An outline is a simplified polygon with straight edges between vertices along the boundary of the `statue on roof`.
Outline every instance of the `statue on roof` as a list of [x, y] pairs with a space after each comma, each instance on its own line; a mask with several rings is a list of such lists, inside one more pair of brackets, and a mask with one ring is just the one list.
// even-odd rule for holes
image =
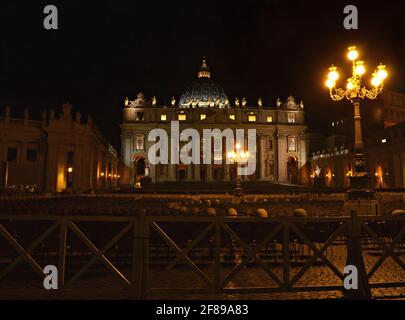
[[298, 109], [298, 105], [297, 105], [294, 97], [290, 95], [291, 96], [288, 96], [286, 103], [286, 108], [289, 109]]
[[67, 102], [68, 103], [64, 103], [62, 107], [63, 117], [63, 118], [67, 119], [71, 118], [72, 105], [71, 104]]
[[301, 100], [299, 105], [300, 107], [300, 109], [304, 109], [304, 104], [302, 100]]

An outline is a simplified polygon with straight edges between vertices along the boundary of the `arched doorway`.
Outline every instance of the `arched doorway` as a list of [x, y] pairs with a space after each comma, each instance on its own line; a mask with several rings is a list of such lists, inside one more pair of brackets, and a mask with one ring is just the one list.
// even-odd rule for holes
[[145, 166], [146, 168], [145, 158], [141, 157], [139, 157], [136, 161], [136, 175], [139, 176], [144, 176], [145, 174]]
[[292, 156], [289, 156], [287, 162], [287, 176], [288, 182], [296, 184], [298, 183], [298, 162], [296, 158]]

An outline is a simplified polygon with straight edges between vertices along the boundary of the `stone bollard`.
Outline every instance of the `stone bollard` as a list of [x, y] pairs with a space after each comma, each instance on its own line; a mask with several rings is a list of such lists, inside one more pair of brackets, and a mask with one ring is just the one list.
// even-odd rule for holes
[[293, 210], [293, 216], [296, 217], [307, 217], [308, 215], [307, 211], [304, 209], [302, 208], [298, 208]]
[[256, 214], [261, 218], [268, 218], [268, 214], [267, 210], [263, 208], [260, 208], [256, 210]]
[[229, 208], [228, 211], [228, 216], [233, 216], [233, 217], [238, 215], [238, 213], [236, 209], [234, 208]]

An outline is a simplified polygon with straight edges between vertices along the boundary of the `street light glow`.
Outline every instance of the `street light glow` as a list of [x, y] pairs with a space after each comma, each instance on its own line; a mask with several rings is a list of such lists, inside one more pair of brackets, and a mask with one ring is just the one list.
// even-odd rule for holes
[[362, 61], [356, 61], [355, 73], [358, 75], [362, 76], [366, 71], [364, 64], [364, 62]]
[[385, 65], [380, 64], [378, 67], [377, 76], [379, 78], [382, 80], [386, 79], [388, 75], [387, 71], [385, 69]]
[[332, 65], [329, 69], [328, 79], [333, 80], [331, 81], [335, 81], [338, 80], [339, 76], [339, 73], [337, 72], [337, 68]]
[[327, 79], [326, 83], [325, 83], [327, 87], [331, 89], [335, 87], [336, 84], [335, 81], [334, 81], [331, 79]]
[[352, 46], [347, 49], [349, 50], [347, 56], [349, 60], [354, 61], [358, 58], [359, 54], [357, 50], [356, 51], [356, 46]]
[[347, 79], [346, 88], [337, 88], [337, 81], [340, 76], [336, 67], [332, 65], [329, 69], [328, 75], [325, 84], [329, 89], [332, 100], [337, 101], [347, 98], [348, 100], [369, 98], [370, 99], [376, 99], [382, 90], [384, 82], [388, 75], [385, 65], [381, 64], [378, 66], [376, 71], [372, 74], [372, 78], [370, 81], [372, 86], [368, 89], [362, 85], [362, 76], [366, 73], [366, 69], [364, 61], [358, 60], [359, 54], [355, 46], [348, 47], [348, 51], [347, 57], [352, 61], [352, 75]]

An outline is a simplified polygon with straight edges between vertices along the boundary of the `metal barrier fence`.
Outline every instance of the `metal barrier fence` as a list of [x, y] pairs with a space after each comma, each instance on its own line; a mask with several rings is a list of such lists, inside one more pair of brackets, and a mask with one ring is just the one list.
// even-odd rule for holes
[[[371, 298], [371, 288], [405, 287], [405, 281], [387, 281], [379, 283], [370, 283], [370, 279], [389, 256], [405, 271], [405, 266], [396, 249], [403, 245], [405, 236], [405, 217], [358, 217], [353, 213], [351, 217], [310, 218], [306, 217], [285, 217], [269, 218], [216, 216], [212, 217], [160, 216], [72, 216], [40, 215], [0, 215], [0, 240], [4, 239], [18, 255], [0, 270], [0, 282], [23, 261], [27, 262], [40, 278], [44, 277], [43, 268], [33, 254], [49, 236], [56, 233], [58, 240], [53, 249], [46, 249], [54, 252], [57, 258], [59, 293], [69, 289], [97, 262], [102, 262], [114, 276], [122, 282], [123, 288], [131, 297], [145, 299], [152, 293], [172, 292], [191, 293], [260, 293], [340, 290], [348, 297]], [[184, 263], [203, 280], [205, 288], [153, 288], [150, 284], [150, 247], [157, 241], [163, 241], [176, 254], [165, 267], [170, 270], [180, 263]], [[343, 239], [347, 250], [347, 264], [356, 265], [359, 273], [359, 290], [345, 291], [343, 287], [344, 273], [324, 254], [337, 239]], [[277, 286], [273, 287], [260, 286], [228, 287], [229, 283], [251, 262], [255, 262]], [[299, 281], [310, 267], [314, 266], [319, 259], [343, 282], [337, 285], [297, 286]], [[94, 255], [77, 270], [72, 270], [68, 279], [66, 262], [68, 247], [67, 239], [68, 234], [73, 236]], [[242, 259], [226, 276], [223, 272], [223, 263], [220, 252], [231, 242], [237, 244], [245, 253]], [[208, 276], [193, 258], [192, 252], [201, 244], [211, 240], [213, 277]], [[107, 252], [123, 239], [126, 239], [125, 253], [131, 258], [130, 274], [126, 275], [108, 256]], [[271, 264], [267, 263], [260, 253], [270, 243], [280, 244], [282, 273], [281, 278], [275, 273]], [[119, 223], [120, 229], [115, 228], [110, 240], [101, 247], [90, 239], [96, 237], [105, 239], [106, 235], [94, 225], [87, 234], [79, 226], [86, 223]], [[308, 247], [311, 254], [296, 274], [291, 274], [292, 243], [298, 243]], [[363, 240], [372, 240], [381, 250], [382, 254], [367, 272], [363, 258]], [[24, 234], [16, 232], [13, 228], [20, 223], [30, 223], [26, 230], [32, 230], [36, 224], [48, 223], [47, 227], [40, 231], [34, 240], [22, 239]], [[103, 291], [102, 285], [95, 283], [94, 292]], [[253, 246], [249, 241], [253, 237], [256, 241]], [[0, 245], [0, 253], [6, 251]]]

